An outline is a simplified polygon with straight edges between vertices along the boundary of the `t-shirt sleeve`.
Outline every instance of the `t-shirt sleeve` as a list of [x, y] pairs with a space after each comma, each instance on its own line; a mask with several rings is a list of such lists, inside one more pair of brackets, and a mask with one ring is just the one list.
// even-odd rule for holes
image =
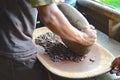
[[31, 5], [34, 7], [46, 5], [52, 3], [56, 1], [54, 0], [30, 0]]

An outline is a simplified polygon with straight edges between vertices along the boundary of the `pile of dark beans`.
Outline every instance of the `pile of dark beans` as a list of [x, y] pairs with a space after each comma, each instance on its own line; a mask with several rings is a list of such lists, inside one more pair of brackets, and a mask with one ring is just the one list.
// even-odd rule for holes
[[65, 60], [77, 62], [79, 62], [83, 60], [85, 60], [83, 59], [87, 56], [84, 56], [78, 55], [65, 46], [62, 42], [61, 38], [53, 33], [51, 32], [49, 32], [38, 36], [35, 40], [35, 43], [41, 46], [45, 49], [45, 54], [48, 54], [49, 55], [51, 60], [55, 62], [59, 62]]

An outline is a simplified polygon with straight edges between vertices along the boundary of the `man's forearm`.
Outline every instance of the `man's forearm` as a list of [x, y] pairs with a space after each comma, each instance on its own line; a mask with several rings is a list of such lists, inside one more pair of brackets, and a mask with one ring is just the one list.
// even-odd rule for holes
[[79, 37], [80, 39], [80, 31], [79, 31], [71, 25], [64, 15], [63, 14], [58, 8], [56, 5], [57, 4], [50, 4], [42, 7], [38, 7], [38, 9], [41, 19], [44, 23], [49, 29], [63, 38], [76, 42], [78, 42], [78, 39], [80, 41]]

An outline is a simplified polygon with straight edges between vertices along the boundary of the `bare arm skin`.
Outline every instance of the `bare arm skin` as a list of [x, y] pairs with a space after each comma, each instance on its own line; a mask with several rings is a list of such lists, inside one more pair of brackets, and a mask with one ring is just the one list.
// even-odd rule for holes
[[65, 1], [63, 0], [55, 0], [55, 2], [57, 5], [63, 3]]
[[96, 40], [96, 32], [93, 26], [90, 25], [90, 27], [85, 29], [81, 31], [78, 30], [72, 26], [63, 14], [58, 8], [55, 3], [53, 3], [48, 5], [42, 6], [37, 7], [38, 11], [40, 15], [41, 21], [43, 21], [43, 22], [50, 30], [63, 38], [70, 40], [74, 42], [77, 42], [78, 44], [82, 44], [86, 46], [92, 45]]

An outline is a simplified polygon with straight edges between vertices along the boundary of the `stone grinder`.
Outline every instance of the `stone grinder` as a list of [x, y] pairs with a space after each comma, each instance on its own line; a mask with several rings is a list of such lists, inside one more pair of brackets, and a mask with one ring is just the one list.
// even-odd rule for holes
[[[65, 3], [58, 5], [59, 8], [63, 13], [72, 25], [79, 30], [81, 30], [88, 27], [89, 25], [89, 23], [83, 15], [73, 7]], [[80, 44], [78, 44], [74, 42], [64, 39], [62, 39], [62, 40], [66, 46], [70, 48], [71, 50], [80, 55], [82, 55], [86, 54], [90, 51], [91, 47], [92, 46], [84, 46]]]

